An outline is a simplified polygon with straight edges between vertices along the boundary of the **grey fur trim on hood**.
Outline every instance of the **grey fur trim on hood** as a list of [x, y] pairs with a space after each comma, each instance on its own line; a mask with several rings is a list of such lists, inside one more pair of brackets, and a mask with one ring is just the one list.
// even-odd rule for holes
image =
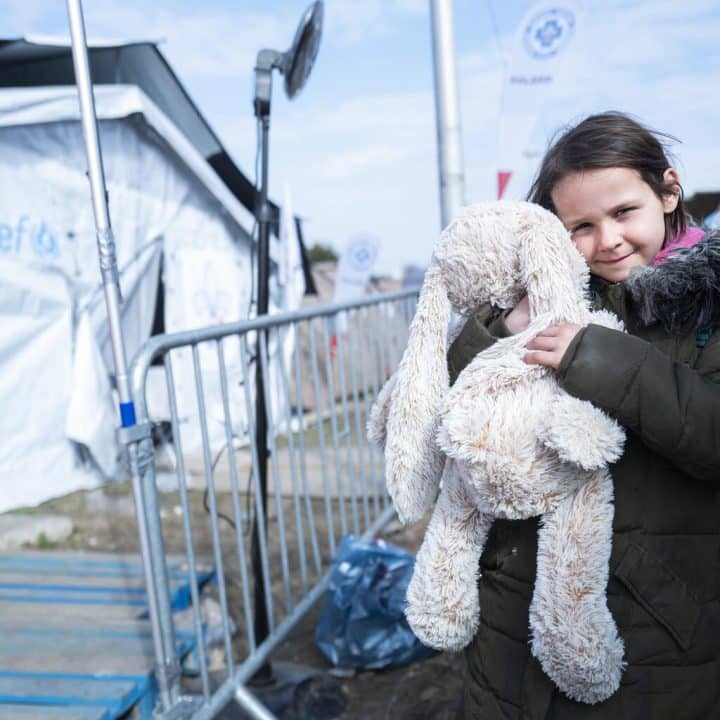
[[701, 329], [707, 328], [720, 321], [720, 230], [709, 231], [696, 245], [680, 250], [659, 265], [645, 268], [631, 274], [624, 284], [628, 290], [641, 323], [646, 326], [656, 322], [660, 322], [667, 332], [674, 335], [683, 335]]

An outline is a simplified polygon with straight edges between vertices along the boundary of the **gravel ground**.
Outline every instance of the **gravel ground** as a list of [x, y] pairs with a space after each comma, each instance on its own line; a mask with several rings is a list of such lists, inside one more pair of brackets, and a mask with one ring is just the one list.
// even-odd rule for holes
[[[463, 660], [457, 655], [439, 654], [423, 662], [392, 670], [361, 672], [347, 678], [330, 675], [331, 666], [314, 644], [315, 626], [320, 610], [319, 603], [270, 657], [278, 680], [272, 686], [255, 690], [282, 720], [420, 720], [425, 718], [452, 720], [462, 687]], [[76, 492], [21, 512], [56, 513], [71, 517], [74, 524], [73, 534], [61, 543], [48, 543], [42, 536], [34, 546], [46, 549], [140, 553], [132, 496], [129, 484], [125, 483], [90, 491]], [[237, 568], [235, 532], [227, 522], [220, 522], [230, 613], [239, 621], [242, 613], [241, 590]], [[159, 495], [167, 554], [185, 554], [179, 496], [175, 491]], [[207, 513], [203, 506], [203, 492], [190, 491], [191, 513], [196, 551], [201, 557], [212, 558], [212, 542]], [[387, 540], [415, 552], [425, 526], [420, 524], [406, 529], [390, 528]], [[230, 493], [219, 493], [218, 504], [221, 514], [233, 515]], [[239, 632], [234, 641], [236, 657], [244, 657], [245, 640]], [[227, 719], [244, 717], [240, 711], [228, 708], [222, 717]], [[281, 603], [281, 587], [279, 582], [272, 594]], [[272, 538], [274, 515], [270, 507], [269, 531]], [[277, 547], [269, 547], [271, 560], [277, 557]], [[323, 515], [319, 506], [315, 514], [321, 523]]]

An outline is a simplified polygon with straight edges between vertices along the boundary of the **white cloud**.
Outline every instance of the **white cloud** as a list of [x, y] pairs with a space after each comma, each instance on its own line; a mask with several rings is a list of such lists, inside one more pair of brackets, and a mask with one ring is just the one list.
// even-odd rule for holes
[[87, 13], [87, 26], [95, 33], [119, 32], [126, 36], [136, 37], [140, 31], [145, 38], [168, 38], [161, 48], [181, 78], [211, 78], [236, 82], [251, 75], [257, 53], [263, 47], [275, 47], [282, 50], [291, 43], [294, 31], [294, 22], [280, 14], [249, 12], [237, 7], [229, 9], [214, 7], [210, 4], [198, 5], [196, 11], [177, 13], [165, 4], [141, 2], [119, 4], [108, 0], [101, 0], [90, 7]]
[[401, 147], [382, 144], [348, 151], [326, 157], [319, 165], [317, 172], [320, 177], [333, 179], [353, 177], [357, 179], [359, 175], [368, 171], [377, 172], [392, 164], [402, 160], [408, 155], [408, 149]]
[[60, 16], [56, 16], [58, 3], [53, 0], [33, 0], [33, 2], [5, 0], [2, 5], [3, 36], [23, 36], [30, 33], [50, 16], [56, 15], [55, 24], [52, 28], [47, 28], [45, 32], [62, 33], [69, 33], [65, 12], [65, 6], [63, 2], [60, 6], [61, 11]]
[[325, 6], [326, 33], [330, 42], [341, 45], [349, 43], [357, 44], [371, 36], [382, 36], [401, 33], [403, 20], [407, 17], [425, 17], [428, 13], [427, 0], [329, 0]]
[[391, 93], [348, 98], [333, 106], [327, 107], [322, 111], [314, 111], [307, 125], [314, 130], [326, 133], [344, 134], [350, 132], [368, 132], [376, 134], [401, 132], [411, 137], [419, 128], [423, 130], [433, 122], [434, 106], [432, 91]]

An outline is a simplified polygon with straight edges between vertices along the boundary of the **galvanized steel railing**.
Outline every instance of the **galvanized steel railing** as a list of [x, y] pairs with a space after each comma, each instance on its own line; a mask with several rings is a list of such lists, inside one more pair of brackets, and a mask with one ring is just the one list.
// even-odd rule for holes
[[[245, 687], [248, 680], [265, 664], [269, 655], [322, 595], [332, 558], [343, 534], [371, 537], [394, 516], [384, 488], [382, 456], [366, 442], [365, 423], [375, 396], [400, 359], [417, 298], [416, 289], [368, 297], [362, 301], [314, 308], [243, 322], [153, 337], [140, 349], [132, 365], [132, 385], [139, 424], [120, 438], [139, 453], [141, 494], [135, 496], [144, 558], [154, 582], [148, 587], [159, 693], [157, 712], [159, 718], [213, 718], [232, 696], [255, 718], [273, 718]], [[183, 687], [175, 640], [175, 620], [171, 611], [163, 533], [156, 483], [157, 458], [151, 436], [153, 425], [164, 418], [170, 422], [185, 550], [188, 563], [200, 693], [190, 696]], [[196, 574], [198, 552], [188, 477], [203, 477], [209, 517], [212, 560], [217, 573], [217, 594], [221, 611], [224, 666], [220, 679], [210, 672]], [[269, 496], [263, 513], [256, 447], [246, 439], [254, 437], [254, 349], [256, 333], [260, 333], [260, 356], [265, 382], [270, 459]], [[162, 357], [167, 418], [155, 416], [147, 401], [149, 372], [154, 359]], [[270, 633], [264, 640], [255, 636], [254, 590], [261, 589]], [[251, 560], [253, 541], [248, 532], [253, 521], [257, 525], [254, 573]], [[235, 529], [228, 534], [228, 511]], [[249, 487], [241, 485], [247, 471]]]

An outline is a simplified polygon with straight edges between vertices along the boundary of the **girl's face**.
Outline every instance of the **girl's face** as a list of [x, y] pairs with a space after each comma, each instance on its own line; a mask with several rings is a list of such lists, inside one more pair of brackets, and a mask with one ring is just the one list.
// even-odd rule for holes
[[[649, 265], [664, 244], [665, 234], [664, 216], [677, 208], [678, 195], [658, 197], [637, 171], [627, 168], [615, 167], [576, 172], [567, 175], [555, 185], [551, 195], [557, 214], [571, 234], [577, 248], [585, 259], [592, 273], [612, 283], [622, 282], [627, 278], [632, 268]], [[675, 169], [667, 168], [664, 178], [666, 182], [679, 183]]]

